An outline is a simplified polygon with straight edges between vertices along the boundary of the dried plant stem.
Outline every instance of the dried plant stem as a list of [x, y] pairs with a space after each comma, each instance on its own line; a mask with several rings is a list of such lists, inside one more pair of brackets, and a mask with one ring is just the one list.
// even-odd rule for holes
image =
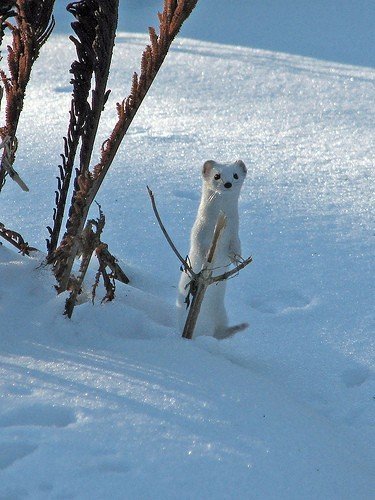
[[90, 199], [93, 200], [104, 178], [132, 121], [165, 59], [171, 44], [178, 33], [183, 23], [189, 16], [199, 0], [165, 0], [163, 12], [159, 16], [159, 37], [156, 33], [154, 28], [149, 28], [150, 44], [147, 46], [142, 55], [140, 76], [134, 72], [130, 96], [117, 104], [118, 120], [109, 138], [103, 145], [100, 162], [94, 167], [94, 182], [90, 195]]
[[168, 233], [162, 221], [156, 205], [155, 199], [153, 193], [149, 187], [147, 186], [148, 193], [151, 200], [152, 207], [160, 228], [168, 243], [172, 249], [175, 254], [182, 264], [184, 270], [189, 272], [191, 278], [196, 276], [188, 262], [184, 259], [178, 251]]
[[[81, 241], [81, 246], [82, 258], [77, 278], [71, 279], [70, 284], [71, 293], [66, 302], [64, 314], [71, 318], [78, 296], [81, 292], [83, 282], [89, 266], [92, 255], [96, 248], [100, 246], [101, 242], [100, 238], [105, 224], [105, 217], [99, 205], [99, 218], [96, 220], [92, 220], [88, 221], [80, 239]], [[93, 228], [97, 229], [94, 232]]]
[[198, 0], [182, 0], [178, 3], [174, 0], [165, 0], [163, 13], [159, 15], [160, 27], [159, 25], [160, 35], [158, 36], [153, 28], [149, 28], [150, 43], [142, 54], [141, 69], [140, 77], [134, 72], [131, 92], [128, 98], [117, 104], [118, 120], [108, 140], [103, 144], [102, 153], [100, 161], [94, 168], [94, 173], [95, 181], [92, 189], [91, 198], [94, 198], [105, 176], [132, 121], [164, 61], [172, 42], [182, 25], [194, 8]]
[[99, 260], [105, 267], [109, 267], [112, 273], [114, 279], [121, 282], [125, 284], [129, 284], [129, 279], [122, 269], [118, 263], [117, 259], [110, 253], [108, 249], [108, 245], [102, 242], [96, 249], [96, 254]]
[[191, 302], [182, 335], [183, 338], [192, 339], [206, 290], [211, 283], [213, 270], [211, 265], [214, 257], [218, 241], [226, 224], [226, 219], [225, 214], [221, 213], [216, 224], [211, 244], [205, 261], [199, 274], [194, 284], [194, 291], [193, 298]]
[[[91, 156], [92, 148], [88, 142], [89, 135], [95, 134], [100, 113], [97, 106], [88, 102], [93, 78], [97, 71], [99, 77], [95, 79], [96, 88], [94, 94], [96, 104], [99, 92], [102, 96], [101, 110], [104, 105], [104, 97], [109, 63], [102, 60], [108, 53], [112, 53], [114, 33], [117, 22], [117, 0], [114, 5], [106, 5], [104, 10], [112, 13], [111, 22], [107, 23], [106, 16], [100, 16], [99, 8], [103, 6], [95, 1], [85, 0], [68, 5], [67, 10], [76, 17], [77, 21], [71, 24], [76, 36], [69, 37], [76, 47], [77, 60], [73, 61], [70, 71], [73, 76], [72, 80], [73, 90], [67, 135], [64, 139], [64, 152], [61, 156], [62, 163], [59, 167], [58, 188], [56, 192], [56, 205], [53, 216], [53, 227], [47, 227], [51, 237], [47, 242], [48, 255], [47, 260], [52, 262], [54, 253], [57, 247], [63, 220], [75, 160], [78, 150], [80, 141], [82, 141], [81, 150], [80, 167], [76, 170], [75, 193], [78, 189], [77, 182], [78, 176], [87, 173], [89, 165], [87, 159]], [[105, 45], [102, 39], [104, 35], [107, 48], [98, 54], [96, 49], [99, 44], [96, 40], [101, 27], [101, 22], [105, 27], [103, 34], [100, 38], [101, 46]], [[93, 108], [95, 108], [96, 124], [95, 131], [93, 127]], [[93, 139], [89, 139], [91, 144]], [[104, 78], [100, 78], [104, 74]]]
[[[5, 27], [10, 29], [12, 36], [12, 46], [8, 46], [8, 61], [9, 76], [1, 69], [0, 74], [0, 79], [4, 87], [6, 99], [5, 118], [5, 125], [0, 128], [0, 140], [8, 139], [10, 155], [4, 150], [1, 162], [0, 177], [0, 192], [5, 182], [5, 178], [8, 173], [12, 179], [17, 180], [18, 176], [12, 168], [14, 162], [17, 145], [16, 133], [20, 116], [22, 111], [26, 88], [28, 83], [33, 65], [39, 54], [40, 49], [52, 32], [54, 25], [52, 14], [54, 0], [16, 0], [13, 5], [15, 12], [9, 10], [10, 1], [4, 8], [4, 15], [0, 9], [1, 39]], [[4, 21], [4, 17], [9, 17], [11, 13], [15, 16], [16, 25], [12, 24], [8, 21]]]
[[14, 181], [20, 186], [23, 191], [28, 192], [29, 190], [28, 186], [24, 182], [19, 175], [12, 166], [12, 158], [14, 158], [14, 153], [11, 148], [11, 136], [6, 136], [0, 145], [0, 149], [4, 149], [2, 160], [2, 167], [4, 170], [11, 178]]
[[102, 300], [102, 302], [110, 301], [115, 298], [115, 285], [114, 278], [110, 275], [109, 275], [107, 271], [105, 262], [101, 259], [99, 246], [96, 250], [96, 254], [98, 258], [99, 264], [99, 268], [96, 275], [94, 284], [92, 288], [92, 303], [94, 304], [96, 294], [96, 290], [99, 284], [100, 278], [102, 276], [106, 293], [105, 297]]
[[245, 259], [234, 268], [218, 276], [212, 277], [209, 284], [211, 284], [216, 283], [220, 281], [226, 280], [238, 274], [240, 270], [241, 270], [251, 263], [253, 259], [250, 255], [249, 257]]
[[69, 297], [66, 301], [64, 314], [71, 318], [74, 308], [76, 304], [78, 295], [81, 293], [83, 282], [89, 266], [92, 255], [98, 242], [96, 233], [92, 229], [89, 221], [81, 237], [82, 245], [82, 259], [79, 270], [78, 276], [75, 278], [71, 278], [69, 285], [70, 291]]

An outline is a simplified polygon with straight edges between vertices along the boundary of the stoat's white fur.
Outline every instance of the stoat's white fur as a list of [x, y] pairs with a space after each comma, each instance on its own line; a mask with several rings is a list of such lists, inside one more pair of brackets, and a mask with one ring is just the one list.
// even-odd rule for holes
[[[246, 165], [240, 160], [230, 164], [220, 164], [211, 160], [204, 163], [202, 171], [203, 182], [201, 199], [196, 219], [191, 232], [191, 240], [189, 258], [194, 271], [199, 272], [203, 265], [212, 241], [213, 234], [220, 212], [224, 213], [226, 217], [226, 225], [220, 236], [212, 264], [213, 276], [221, 274], [226, 271], [229, 265], [237, 262], [241, 254], [241, 245], [238, 233], [239, 227], [238, 200], [241, 188], [247, 172]], [[224, 303], [226, 281], [222, 281], [209, 286], [206, 292], [193, 336], [204, 335], [213, 336], [217, 338], [224, 338], [248, 326], [243, 324], [228, 328], [228, 321]], [[179, 325], [182, 332], [186, 320], [187, 310], [185, 300], [188, 292], [189, 276], [183, 272], [180, 279], [177, 303], [179, 315]]]

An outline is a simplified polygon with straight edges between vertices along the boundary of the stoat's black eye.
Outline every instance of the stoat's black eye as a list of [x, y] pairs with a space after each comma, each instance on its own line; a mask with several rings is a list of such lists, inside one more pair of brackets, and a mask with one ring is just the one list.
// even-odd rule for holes
[[217, 174], [215, 174], [214, 178], [215, 180], [219, 180], [221, 176], [219, 173]]
[[236, 173], [233, 174], [234, 179], [238, 179], [238, 174]]

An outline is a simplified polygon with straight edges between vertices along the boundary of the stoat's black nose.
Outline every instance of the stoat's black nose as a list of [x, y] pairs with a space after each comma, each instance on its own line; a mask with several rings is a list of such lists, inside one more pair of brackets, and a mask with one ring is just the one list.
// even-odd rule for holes
[[230, 188], [232, 187], [232, 183], [228, 182], [224, 184], [224, 187], [229, 189]]

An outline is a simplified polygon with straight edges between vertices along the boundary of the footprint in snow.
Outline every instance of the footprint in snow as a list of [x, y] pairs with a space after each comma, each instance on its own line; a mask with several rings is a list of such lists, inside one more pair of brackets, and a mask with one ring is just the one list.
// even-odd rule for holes
[[250, 306], [254, 309], [266, 314], [287, 314], [292, 312], [306, 310], [315, 305], [316, 301], [307, 297], [295, 290], [281, 289], [274, 290], [270, 290], [262, 294], [253, 296], [250, 300]]
[[65, 407], [40, 404], [36, 404], [28, 406], [23, 406], [6, 412], [0, 415], [0, 427], [32, 426], [49, 427], [65, 427], [76, 422], [76, 417], [74, 413], [71, 409]]
[[0, 443], [0, 470], [4, 470], [10, 466], [15, 462], [29, 455], [35, 451], [39, 447], [33, 444], [27, 443], [15, 442], [17, 443], [9, 442], [4, 443]]
[[342, 374], [342, 380], [346, 387], [351, 388], [355, 387], [360, 386], [367, 381], [370, 376], [370, 370], [366, 367], [356, 367], [345, 370]]
[[99, 463], [97, 468], [100, 472], [105, 473], [113, 473], [118, 474], [127, 473], [130, 469], [129, 465], [125, 463], [120, 460], [109, 460]]

